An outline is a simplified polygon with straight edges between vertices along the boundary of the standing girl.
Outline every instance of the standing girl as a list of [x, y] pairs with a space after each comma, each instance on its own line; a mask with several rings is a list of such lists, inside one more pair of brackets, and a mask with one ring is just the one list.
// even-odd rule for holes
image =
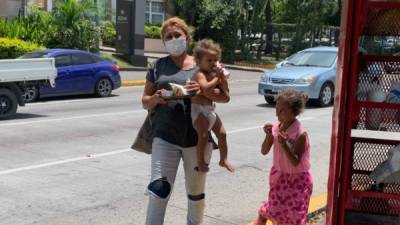
[[285, 90], [278, 95], [276, 99], [276, 114], [278, 121], [272, 124], [268, 123], [263, 127], [266, 135], [261, 148], [261, 153], [264, 155], [268, 154], [273, 145], [273, 165], [271, 169], [269, 178], [270, 188], [268, 199], [260, 208], [258, 214], [259, 214], [255, 225], [264, 225], [269, 220], [276, 225], [307, 225], [307, 212], [313, 185], [312, 178], [310, 171], [310, 146], [307, 134], [297, 117], [304, 109], [307, 96], [300, 92], [292, 90]]

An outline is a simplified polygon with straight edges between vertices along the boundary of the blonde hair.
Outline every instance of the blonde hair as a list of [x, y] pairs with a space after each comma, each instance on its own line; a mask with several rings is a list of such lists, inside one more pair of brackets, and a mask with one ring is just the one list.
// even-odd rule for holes
[[308, 96], [306, 93], [297, 91], [292, 89], [286, 89], [279, 93], [275, 100], [278, 101], [282, 101], [288, 104], [295, 116], [296, 116], [303, 112], [305, 107], [305, 105], [308, 100]]
[[161, 36], [164, 41], [164, 38], [166, 27], [175, 26], [181, 29], [185, 34], [187, 38], [187, 43], [190, 44], [192, 39], [191, 31], [189, 27], [185, 21], [178, 17], [171, 17], [163, 22], [161, 28]]
[[215, 51], [217, 54], [219, 59], [221, 56], [221, 52], [222, 52], [221, 48], [219, 44], [210, 39], [203, 39], [197, 43], [193, 51], [193, 55], [195, 59], [200, 59], [207, 53], [211, 50], [211, 51]]

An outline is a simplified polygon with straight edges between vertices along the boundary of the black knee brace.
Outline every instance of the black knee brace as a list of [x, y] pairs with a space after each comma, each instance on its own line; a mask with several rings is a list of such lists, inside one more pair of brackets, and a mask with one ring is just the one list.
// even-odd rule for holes
[[169, 182], [168, 182], [166, 178], [161, 178], [151, 182], [148, 186], [148, 190], [150, 191], [159, 197], [164, 199], [168, 197], [171, 191], [171, 186]]
[[199, 201], [204, 199], [205, 198], [205, 194], [203, 192], [202, 194], [196, 195], [188, 195], [188, 198], [192, 201]]

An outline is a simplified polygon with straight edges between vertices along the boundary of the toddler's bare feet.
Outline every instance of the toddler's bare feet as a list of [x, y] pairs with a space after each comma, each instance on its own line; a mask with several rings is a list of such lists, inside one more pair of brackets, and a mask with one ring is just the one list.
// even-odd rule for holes
[[230, 164], [230, 163], [226, 158], [225, 160], [221, 160], [219, 163], [219, 164], [221, 167], [225, 167], [228, 171], [232, 172], [236, 171], [235, 170], [234, 166]]
[[265, 225], [267, 221], [265, 220], [267, 219], [260, 217], [262, 216], [258, 216], [257, 220], [252, 224], [255, 225]]

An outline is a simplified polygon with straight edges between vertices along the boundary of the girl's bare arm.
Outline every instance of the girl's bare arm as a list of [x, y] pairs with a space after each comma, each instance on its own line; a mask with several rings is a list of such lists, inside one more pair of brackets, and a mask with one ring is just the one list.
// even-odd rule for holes
[[272, 129], [273, 125], [270, 123], [266, 123], [268, 124], [265, 124], [263, 129], [266, 134], [266, 135], [261, 147], [261, 153], [264, 155], [268, 154], [273, 144], [273, 140]]

